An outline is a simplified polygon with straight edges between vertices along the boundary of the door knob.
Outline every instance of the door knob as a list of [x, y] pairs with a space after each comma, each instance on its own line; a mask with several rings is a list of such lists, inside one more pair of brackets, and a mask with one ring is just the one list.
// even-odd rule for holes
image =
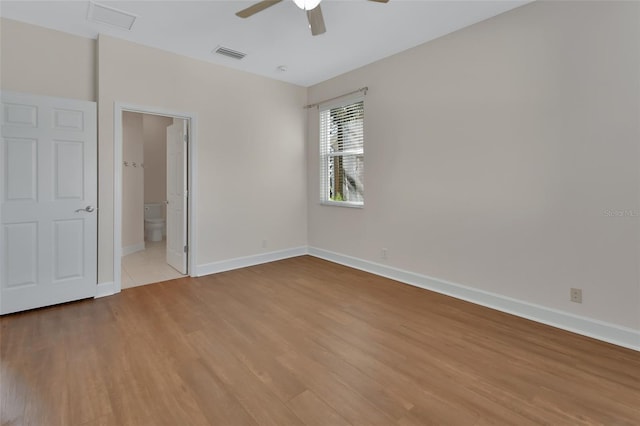
[[84, 208], [80, 209], [78, 209], [74, 212], [88, 212], [90, 213], [96, 210], [96, 208], [90, 205]]

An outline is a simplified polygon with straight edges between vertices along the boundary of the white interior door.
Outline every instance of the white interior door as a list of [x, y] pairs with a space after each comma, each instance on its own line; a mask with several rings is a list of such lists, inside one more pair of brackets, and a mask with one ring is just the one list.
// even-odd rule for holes
[[166, 251], [166, 259], [167, 263], [182, 274], [187, 274], [187, 195], [187, 148], [188, 144], [187, 121], [182, 119], [174, 119], [174, 123], [167, 127], [167, 205], [166, 222], [167, 226]]
[[97, 144], [96, 105], [90, 102], [4, 92], [0, 96], [2, 105], [0, 149], [0, 254], [0, 315], [95, 296], [97, 287]]

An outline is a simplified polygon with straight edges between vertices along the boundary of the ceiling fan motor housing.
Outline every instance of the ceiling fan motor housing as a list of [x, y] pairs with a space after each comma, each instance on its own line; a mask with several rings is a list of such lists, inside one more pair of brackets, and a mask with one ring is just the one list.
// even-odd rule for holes
[[306, 10], [306, 11], [314, 9], [320, 4], [321, 0], [293, 0], [296, 5], [301, 9]]

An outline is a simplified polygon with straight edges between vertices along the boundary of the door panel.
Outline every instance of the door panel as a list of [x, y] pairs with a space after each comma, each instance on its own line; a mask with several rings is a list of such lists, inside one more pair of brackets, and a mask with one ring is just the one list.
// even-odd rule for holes
[[[12, 138], [5, 141], [6, 145], [5, 164], [5, 180], [6, 184], [5, 201], [20, 201], [27, 200], [36, 201], [37, 197], [37, 141], [34, 139], [28, 139]], [[7, 178], [10, 176], [14, 177], [11, 179]]]
[[55, 140], [55, 165], [53, 173], [55, 178], [55, 200], [68, 199], [74, 199], [81, 200], [84, 194], [83, 187], [83, 176], [84, 172], [82, 167], [84, 155], [82, 142], [66, 141], [61, 141]]
[[14, 104], [8, 102], [3, 104], [5, 113], [4, 116], [4, 123], [16, 127], [22, 127], [37, 128], [37, 116], [38, 108], [36, 105]]
[[187, 274], [187, 254], [185, 250], [187, 243], [187, 223], [186, 219], [187, 205], [187, 121], [180, 119], [174, 119], [174, 124], [167, 127], [167, 217], [167, 242], [166, 259], [167, 263], [182, 274]]
[[72, 220], [62, 220], [54, 222], [54, 275], [53, 280], [57, 282], [69, 279], [82, 277], [83, 273], [84, 257], [84, 224], [82, 219], [76, 219]]
[[73, 130], [80, 131], [84, 130], [84, 115], [83, 111], [78, 111], [58, 109], [54, 109], [54, 128], [62, 130]]
[[97, 214], [95, 210], [87, 211], [86, 206], [97, 206], [97, 144], [95, 103], [14, 93], [2, 92], [0, 163], [3, 171], [0, 176], [0, 309], [3, 314], [95, 296], [97, 279]]
[[38, 252], [37, 248], [38, 234], [37, 223], [33, 222], [9, 224], [4, 225], [5, 250], [6, 280], [5, 284], [7, 288], [13, 288], [31, 285], [35, 285], [38, 280]]

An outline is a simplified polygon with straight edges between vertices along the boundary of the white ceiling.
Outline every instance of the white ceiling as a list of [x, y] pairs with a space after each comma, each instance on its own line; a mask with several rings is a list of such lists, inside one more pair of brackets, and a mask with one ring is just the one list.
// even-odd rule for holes
[[[327, 32], [315, 37], [310, 34], [305, 12], [297, 8], [292, 0], [286, 0], [247, 19], [235, 17], [236, 12], [256, 2], [238, 0], [178, 1], [96, 1], [100, 3], [138, 16], [131, 31], [86, 20], [89, 2], [85, 1], [13, 1], [1, 0], [0, 16], [95, 39], [99, 33], [162, 49], [206, 61], [303, 86], [312, 85], [444, 35], [527, 3], [532, 0], [462, 1], [391, 0], [386, 4], [360, 0], [323, 0], [321, 4]], [[211, 53], [218, 45], [248, 54], [241, 61]], [[288, 71], [277, 70], [283, 64]]]

